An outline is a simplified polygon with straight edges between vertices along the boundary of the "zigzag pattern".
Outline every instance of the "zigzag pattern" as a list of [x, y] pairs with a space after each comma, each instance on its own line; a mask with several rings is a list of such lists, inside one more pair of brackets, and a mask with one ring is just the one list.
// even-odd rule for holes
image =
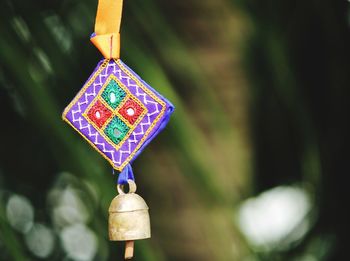
[[[72, 122], [80, 131], [87, 130], [90, 141], [97, 145], [100, 150], [118, 166], [122, 165], [123, 157], [124, 155], [129, 156], [133, 151], [152, 123], [152, 119], [151, 117], [160, 113], [159, 104], [148, 95], [127, 75], [120, 69], [114, 61], [110, 61], [106, 68], [98, 75], [92, 85], [92, 89], [90, 91], [86, 91], [76, 104], [76, 110], [71, 109]], [[148, 112], [127, 140], [118, 151], [107, 149], [107, 142], [92, 125], [90, 125], [82, 115], [84, 112], [83, 106], [87, 106], [95, 97], [107, 78], [112, 73], [125, 83], [129, 90], [148, 107]]]
[[133, 139], [130, 138], [127, 140], [128, 144], [128, 149], [124, 150], [120, 150], [119, 161], [123, 160], [122, 159], [123, 154], [125, 154], [130, 155], [132, 151], [132, 143], [137, 143], [139, 138], [141, 139], [144, 135], [147, 130], [150, 126], [152, 122], [150, 116], [154, 115], [160, 112], [158, 108], [158, 103], [153, 100], [148, 99], [147, 100], [148, 96], [145, 92], [140, 92], [139, 86], [138, 86], [132, 82], [134, 81], [128, 76], [122, 73], [122, 71], [118, 68], [117, 70], [115, 63], [113, 63], [108, 65], [108, 67], [112, 67], [113, 74], [117, 74], [119, 79], [122, 80], [126, 80], [128, 89], [135, 89], [135, 94], [139, 99], [143, 101], [144, 104], [153, 104], [155, 108], [155, 109], [152, 113], [148, 108], [148, 112], [145, 117], [147, 117], [147, 122], [143, 122], [143, 120], [140, 124], [141, 130], [138, 132], [134, 131], [131, 135]]
[[[89, 103], [88, 97], [92, 96], [92, 99], [96, 97], [97, 93], [96, 94], [96, 89], [97, 87], [101, 87], [103, 84], [103, 80], [108, 76], [107, 71], [105, 68], [98, 76], [93, 83], [92, 86], [93, 87], [91, 92], [85, 92], [83, 98], [84, 96], [84, 101], [78, 101], [77, 103], [78, 109], [76, 110], [72, 110], [72, 122], [74, 123], [78, 123], [79, 125], [78, 129], [83, 132], [84, 128], [88, 130], [88, 136], [95, 139], [91, 141], [97, 146], [99, 146], [103, 153], [104, 153], [115, 163], [117, 163], [115, 159], [115, 154], [114, 156], [115, 151], [106, 149], [106, 145], [103, 138], [100, 135], [97, 131], [94, 131], [94, 128], [88, 123], [85, 125], [82, 124], [83, 119], [82, 115], [83, 111], [81, 106], [86, 105]], [[77, 112], [78, 113], [78, 117], [76, 119], [76, 117]], [[99, 139], [101, 140], [103, 141], [99, 141]], [[110, 156], [107, 155], [109, 154]]]
[[82, 124], [83, 119], [82, 118], [82, 117], [77, 118], [79, 119], [73, 119], [73, 122], [78, 122], [79, 124], [79, 129], [82, 130], [87, 129], [88, 131], [88, 135], [89, 137], [93, 137], [96, 139], [92, 141], [92, 142], [98, 146], [101, 146], [103, 152], [105, 153], [109, 153], [111, 156], [111, 160], [116, 163], [114, 156], [114, 151], [112, 150], [107, 150], [106, 147], [105, 143], [102, 141], [101, 143], [98, 139], [101, 137], [98, 132], [92, 130], [92, 126], [88, 123], [85, 125]]

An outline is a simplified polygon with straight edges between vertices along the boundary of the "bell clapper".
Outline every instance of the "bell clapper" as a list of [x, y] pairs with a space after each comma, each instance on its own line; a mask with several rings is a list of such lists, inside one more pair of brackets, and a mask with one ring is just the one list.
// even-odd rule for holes
[[134, 248], [134, 241], [126, 241], [125, 250], [125, 258], [126, 260], [131, 259], [133, 258]]
[[[126, 260], [131, 259], [133, 258], [134, 252], [134, 241], [132, 240], [130, 241], [126, 241], [125, 248], [125, 258]], [[136, 185], [132, 180], [128, 181], [129, 187], [129, 193], [135, 193], [136, 189]], [[122, 194], [124, 193], [121, 187], [122, 186], [118, 186], [118, 191], [121, 195]]]

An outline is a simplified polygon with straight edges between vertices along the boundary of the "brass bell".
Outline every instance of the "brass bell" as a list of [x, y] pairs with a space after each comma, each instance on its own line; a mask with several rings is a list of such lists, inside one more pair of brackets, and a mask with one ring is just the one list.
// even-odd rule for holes
[[150, 224], [150, 219], [147, 205], [143, 198], [136, 194], [136, 185], [134, 181], [129, 179], [128, 181], [129, 187], [129, 193], [124, 193], [122, 185], [117, 185], [118, 194], [112, 201], [109, 208], [109, 237], [111, 241], [126, 241], [125, 254], [125, 259], [131, 259], [133, 256], [134, 240], [145, 239], [151, 237]]

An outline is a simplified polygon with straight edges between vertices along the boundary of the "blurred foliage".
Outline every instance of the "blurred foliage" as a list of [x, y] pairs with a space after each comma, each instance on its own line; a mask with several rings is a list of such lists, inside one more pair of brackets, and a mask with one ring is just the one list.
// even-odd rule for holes
[[349, 173], [348, 156], [349, 141], [348, 136], [350, 126], [347, 116], [349, 112], [350, 57], [349, 44], [350, 39], [349, 24], [349, 3], [345, 1], [323, 1], [319, 2], [309, 1], [298, 4], [293, 1], [271, 1], [263, 4], [250, 1], [243, 4], [250, 16], [254, 26], [253, 33], [247, 44], [246, 68], [251, 79], [252, 108], [251, 113], [255, 160], [255, 186], [260, 191], [278, 184], [299, 181], [306, 183], [314, 199], [314, 209], [312, 214], [313, 224], [310, 230], [301, 243], [286, 253], [279, 253], [279, 260], [290, 258], [301, 259], [301, 253], [311, 253], [316, 260], [346, 260], [349, 256], [347, 249], [349, 211], [344, 202], [349, 196], [347, 177], [345, 173]]
[[[176, 110], [168, 126], [133, 164], [139, 193], [145, 198], [151, 210], [152, 239], [136, 242], [136, 260], [346, 260], [347, 222], [349, 214], [343, 202], [348, 196], [346, 177], [349, 124], [346, 119], [349, 108], [349, 44], [348, 3], [273, 1], [263, 3], [221, 0], [186, 1], [134, 0], [125, 2], [122, 26], [122, 59], [152, 86], [174, 103]], [[93, 30], [97, 1], [89, 0], [40, 1], [4, 0], [0, 3], [0, 103], [2, 115], [0, 162], [0, 260], [7, 260], [118, 260], [122, 257], [123, 244], [107, 241], [108, 205], [116, 193], [111, 168], [86, 142], [61, 120], [61, 112], [79, 90], [101, 57], [88, 38]], [[240, 203], [247, 197], [281, 184], [300, 185], [311, 196], [312, 208], [308, 216], [310, 228], [303, 238], [285, 248], [262, 252], [250, 245], [238, 229], [235, 217]], [[20, 223], [9, 220], [9, 203], [13, 195], [21, 195], [31, 201], [18, 199], [28, 210], [33, 204], [35, 229], [27, 231], [13, 229]], [[35, 231], [46, 231], [47, 238], [53, 238], [54, 249], [46, 256], [36, 244]], [[86, 257], [87, 252], [75, 257], [69, 254], [88, 242], [97, 247], [91, 258]], [[80, 236], [70, 237], [72, 231], [78, 231]]]

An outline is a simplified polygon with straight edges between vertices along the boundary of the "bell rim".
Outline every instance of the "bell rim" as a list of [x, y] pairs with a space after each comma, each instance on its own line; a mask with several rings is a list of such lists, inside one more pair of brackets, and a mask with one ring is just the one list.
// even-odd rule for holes
[[122, 241], [133, 241], [147, 239], [151, 238], [151, 235], [144, 237], [131, 238], [133, 237], [126, 239], [113, 239], [109, 238], [110, 241], [119, 241], [117, 242]]

